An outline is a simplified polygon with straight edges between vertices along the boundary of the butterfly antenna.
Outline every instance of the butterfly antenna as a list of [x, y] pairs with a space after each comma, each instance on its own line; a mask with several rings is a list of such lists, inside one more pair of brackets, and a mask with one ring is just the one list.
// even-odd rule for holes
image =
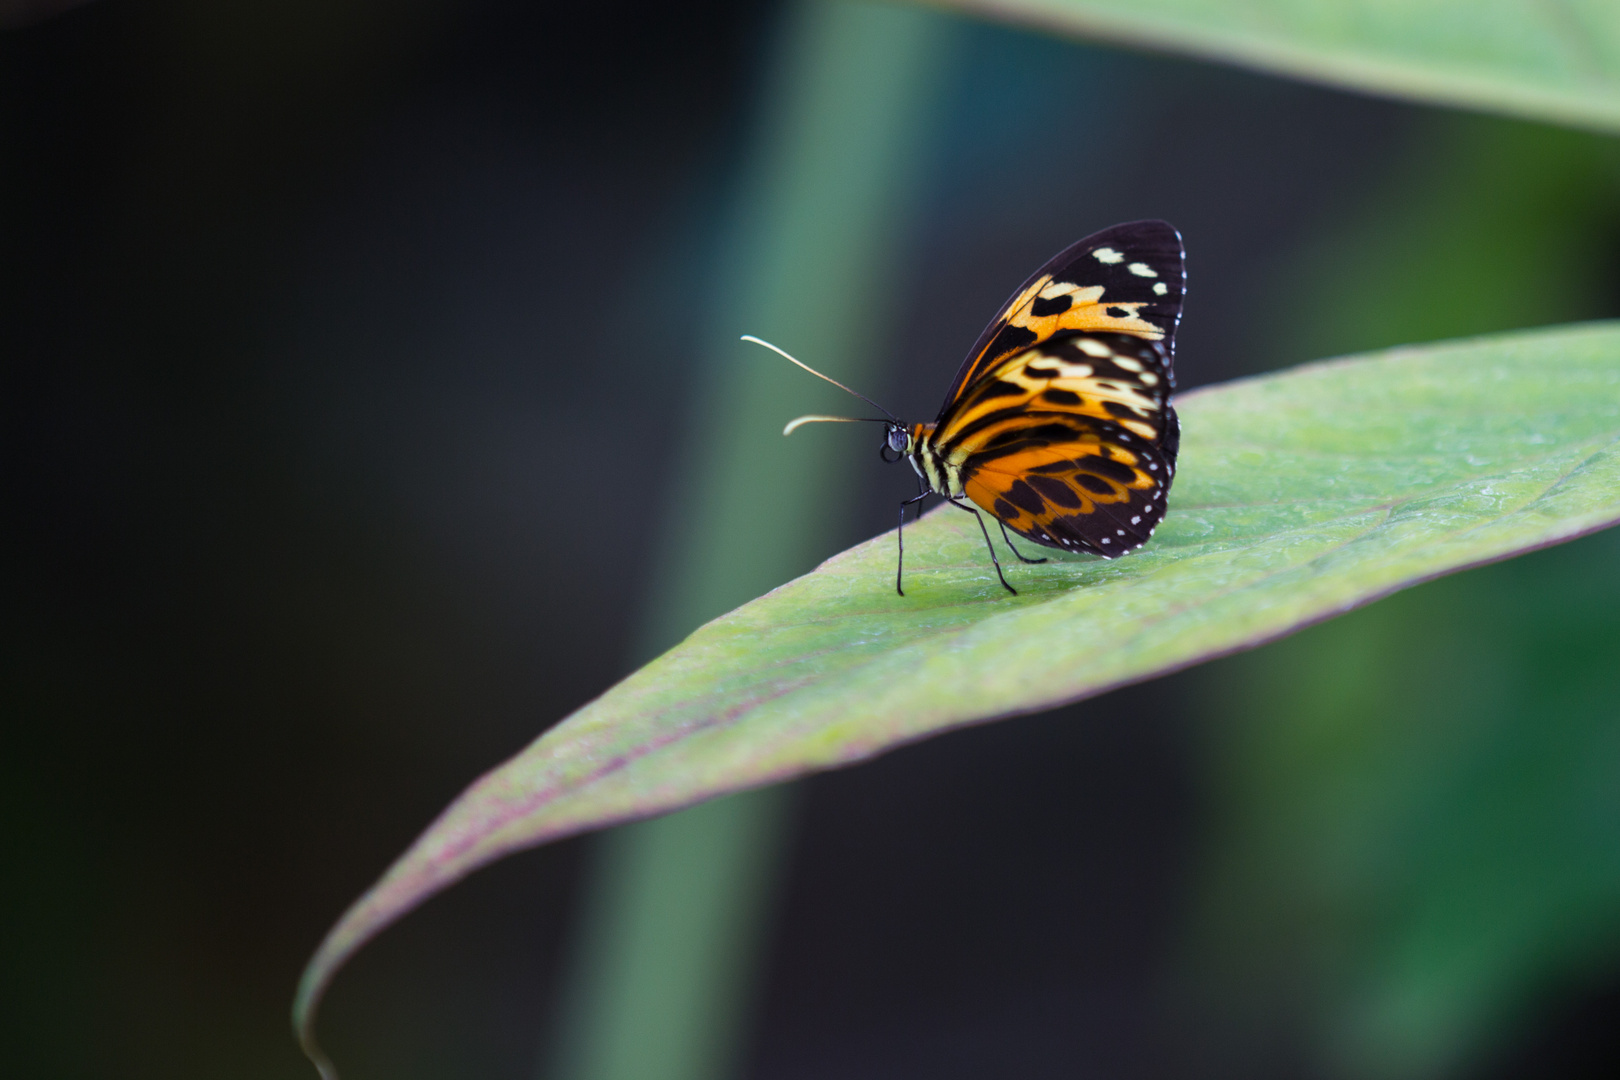
[[[824, 374], [819, 372], [793, 357], [785, 351], [771, 343], [752, 335], [743, 335], [741, 340], [752, 342], [770, 349], [797, 366], [863, 400], [886, 415], [889, 420], [897, 424], [902, 423], [895, 415], [865, 395]], [[800, 419], [808, 422], [813, 419], [854, 419], [850, 418], [805, 417]], [[788, 426], [789, 431], [800, 422], [796, 421]]]
[[804, 424], [816, 422], [874, 422], [887, 424], [891, 422], [882, 418], [855, 418], [816, 414], [811, 414], [796, 418], [788, 423], [784, 428], [783, 435], [787, 436]]

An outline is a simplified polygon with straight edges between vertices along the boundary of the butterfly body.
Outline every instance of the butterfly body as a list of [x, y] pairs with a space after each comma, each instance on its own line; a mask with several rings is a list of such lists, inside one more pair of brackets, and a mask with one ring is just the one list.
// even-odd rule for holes
[[[963, 510], [988, 513], [999, 521], [1010, 548], [1025, 562], [1035, 562], [1013, 548], [1008, 529], [1041, 546], [1114, 558], [1145, 544], [1164, 515], [1179, 444], [1179, 423], [1171, 403], [1175, 330], [1179, 324], [1185, 280], [1181, 237], [1167, 222], [1152, 220], [1117, 225], [1079, 241], [1050, 260], [1018, 289], [982, 333], [958, 370], [934, 423], [906, 424], [889, 413], [883, 451], [886, 461], [910, 460], [924, 490], [901, 505], [899, 538], [902, 564], [905, 508], [934, 493]], [[1017, 592], [1007, 583], [981, 515], [980, 525], [1003, 587]], [[814, 416], [794, 420], [787, 432], [804, 422], [845, 418]], [[896, 589], [904, 594], [898, 567]]]

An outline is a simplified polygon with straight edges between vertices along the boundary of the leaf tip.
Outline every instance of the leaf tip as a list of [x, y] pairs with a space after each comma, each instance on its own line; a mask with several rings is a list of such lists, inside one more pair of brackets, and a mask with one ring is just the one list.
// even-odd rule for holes
[[334, 1064], [317, 1042], [314, 1029], [317, 1010], [327, 982], [327, 970], [313, 961], [303, 975], [294, 1000], [291, 1019], [294, 1036], [301, 1050], [316, 1069], [322, 1080], [340, 1080]]

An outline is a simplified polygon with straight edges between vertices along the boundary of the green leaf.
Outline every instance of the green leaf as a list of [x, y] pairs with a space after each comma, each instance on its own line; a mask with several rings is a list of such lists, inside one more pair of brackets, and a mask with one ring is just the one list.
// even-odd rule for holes
[[945, 506], [907, 532], [907, 597], [893, 593], [894, 537], [881, 536], [713, 622], [549, 731], [465, 792], [333, 929], [307, 969], [294, 1012], [307, 1048], [314, 1005], [336, 967], [370, 936], [436, 891], [506, 853], [592, 828], [668, 811], [706, 798], [853, 762], [952, 727], [1053, 706], [1262, 643], [1419, 581], [1573, 537], [1620, 521], [1620, 325], [1610, 322], [1391, 351], [1218, 386], [1178, 398], [1184, 429], [1182, 460], [1165, 525], [1142, 551], [1115, 561], [1055, 554], [1047, 565], [1008, 567], [1020, 596], [1003, 594], [971, 516]]
[[1049, 28], [1057, 32], [1169, 50], [1361, 91], [1612, 131], [1620, 130], [1620, 10], [1609, 0], [1284, 0], [946, 0], [954, 6], [992, 17]]

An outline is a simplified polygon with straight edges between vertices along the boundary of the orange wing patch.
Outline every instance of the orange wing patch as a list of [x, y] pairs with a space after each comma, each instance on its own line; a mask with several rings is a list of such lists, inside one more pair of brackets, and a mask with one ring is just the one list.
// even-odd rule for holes
[[1099, 285], [1084, 286], [1073, 282], [1054, 281], [1048, 276], [1039, 280], [1028, 291], [1030, 297], [1009, 310], [1007, 324], [1030, 330], [1041, 343], [1063, 330], [1103, 331], [1126, 333], [1152, 340], [1161, 340], [1165, 334], [1161, 328], [1141, 317], [1140, 312], [1147, 301], [1104, 302], [1105, 288]]
[[1030, 417], [1050, 413], [1081, 416], [1114, 424], [1150, 443], [1159, 440], [1168, 386], [1155, 367], [1151, 351], [1148, 360], [1111, 348], [1105, 341], [1092, 338], [1067, 338], [1048, 349], [1035, 348], [1007, 358], [964, 394], [934, 438], [951, 465], [963, 465], [969, 456], [990, 449], [1009, 434], [1030, 425]]
[[1044, 546], [1092, 552], [1109, 557], [1126, 554], [1146, 541], [1163, 516], [1169, 476], [1166, 465], [1152, 449], [1139, 454], [1099, 438], [1009, 455], [970, 472], [964, 479], [964, 494], [1019, 534]]

